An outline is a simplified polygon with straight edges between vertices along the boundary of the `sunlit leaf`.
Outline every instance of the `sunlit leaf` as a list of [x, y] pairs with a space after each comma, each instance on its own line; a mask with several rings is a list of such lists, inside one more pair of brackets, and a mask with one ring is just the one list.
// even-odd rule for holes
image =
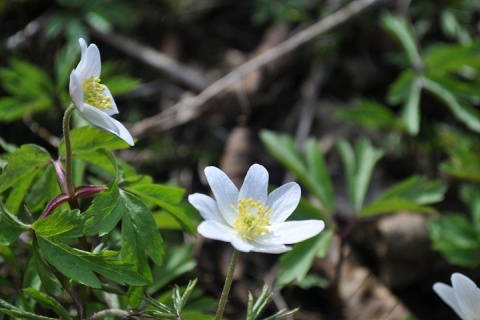
[[2, 226], [0, 229], [0, 245], [9, 245], [15, 241], [23, 232], [30, 229], [30, 226], [23, 223], [15, 216], [11, 214], [2, 202], [0, 202], [0, 225]]

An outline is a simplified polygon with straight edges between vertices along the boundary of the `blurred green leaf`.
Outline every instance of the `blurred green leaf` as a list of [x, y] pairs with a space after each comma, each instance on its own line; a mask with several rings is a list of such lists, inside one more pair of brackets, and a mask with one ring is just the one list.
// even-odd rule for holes
[[69, 314], [58, 301], [42, 292], [39, 291], [33, 288], [24, 288], [23, 291], [27, 296], [42, 304], [44, 306], [54, 311], [60, 318], [64, 320], [73, 319]]
[[[19, 183], [23, 180], [32, 181], [32, 176], [35, 176], [41, 169], [50, 164], [50, 154], [44, 149], [38, 146], [31, 144], [26, 144], [17, 149], [14, 153], [9, 156], [7, 166], [0, 176], [0, 193]], [[25, 194], [19, 194], [18, 196], [23, 198]]]
[[402, 109], [401, 117], [408, 132], [412, 135], [416, 135], [420, 128], [420, 97], [422, 86], [422, 78], [417, 76], [411, 84], [410, 84], [408, 97]]
[[408, 57], [409, 62], [412, 67], [417, 68], [420, 66], [422, 61], [416, 44], [416, 40], [414, 36], [414, 32], [412, 28], [404, 17], [399, 16], [395, 16], [389, 13], [384, 13], [381, 17], [381, 21], [382, 27], [395, 37], [399, 41]]
[[357, 212], [359, 212], [362, 206], [376, 162], [383, 156], [383, 152], [379, 149], [375, 149], [367, 139], [360, 139], [355, 146], [355, 151], [352, 147], [346, 140], [339, 141], [338, 146], [339, 151], [345, 168], [346, 174], [348, 193], [353, 209]]
[[145, 285], [146, 281], [135, 271], [132, 264], [113, 259], [119, 253], [111, 251], [105, 251], [98, 253], [92, 253], [72, 248], [50, 239], [39, 236], [38, 243], [43, 255], [49, 263], [66, 276], [78, 282], [94, 288], [101, 288], [101, 282], [93, 272], [97, 273], [120, 284], [126, 284], [138, 286]]
[[12, 305], [4, 300], [0, 299], [0, 312], [4, 312], [3, 313], [12, 317], [12, 319], [18, 319], [39, 320], [59, 320], [56, 318], [52, 318], [34, 314], [35, 313], [28, 312], [21, 309], [17, 307]]
[[351, 108], [343, 108], [334, 110], [335, 116], [342, 120], [357, 124], [367, 128], [378, 130], [393, 129], [400, 130], [403, 128], [403, 124], [399, 121], [394, 113], [387, 107], [377, 102], [366, 100], [361, 100], [358, 107], [350, 109]]
[[333, 230], [325, 230], [318, 235], [295, 245], [294, 245], [292, 250], [284, 254], [280, 258], [280, 264], [281, 270], [277, 278], [277, 284], [281, 287], [292, 282], [301, 282], [306, 277], [307, 273], [311, 266], [315, 257], [323, 258], [325, 256], [330, 245], [331, 240], [334, 234]]
[[480, 132], [480, 112], [476, 109], [470, 105], [460, 103], [456, 97], [449, 90], [438, 83], [428, 78], [424, 78], [423, 81], [424, 88], [435, 96], [441, 101], [445, 103], [450, 109], [454, 115], [468, 127], [476, 132]]
[[260, 137], [270, 154], [296, 176], [302, 185], [306, 187], [322, 204], [325, 209], [329, 212], [333, 212], [334, 204], [333, 189], [329, 173], [326, 167], [324, 158], [316, 141], [309, 138], [304, 147], [304, 151], [305, 157], [303, 157], [295, 146], [293, 140], [290, 136], [276, 133], [266, 130], [262, 130]]
[[434, 249], [441, 252], [446, 259], [452, 264], [462, 266], [473, 268], [480, 266], [480, 240], [478, 237], [479, 230], [475, 228], [469, 220], [463, 215], [456, 214], [441, 217], [440, 219], [430, 220], [428, 226], [431, 239]]

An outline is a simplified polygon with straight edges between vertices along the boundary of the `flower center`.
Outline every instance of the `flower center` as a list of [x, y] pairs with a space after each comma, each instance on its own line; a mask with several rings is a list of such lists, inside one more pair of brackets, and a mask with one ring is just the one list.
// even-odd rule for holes
[[[236, 208], [238, 216], [233, 225], [235, 231], [237, 231], [241, 237], [247, 240], [252, 240], [260, 235], [267, 234], [269, 231], [267, 227], [270, 226], [270, 217], [275, 213], [267, 206], [262, 206], [260, 200], [254, 202], [252, 198], [247, 199], [242, 199], [238, 201], [238, 207]], [[231, 207], [235, 208], [233, 203]]]
[[101, 110], [102, 111], [106, 109], [113, 109], [111, 102], [110, 104], [111, 96], [102, 96], [107, 86], [101, 84], [101, 80], [97, 77], [91, 76], [85, 80], [83, 84], [84, 102]]

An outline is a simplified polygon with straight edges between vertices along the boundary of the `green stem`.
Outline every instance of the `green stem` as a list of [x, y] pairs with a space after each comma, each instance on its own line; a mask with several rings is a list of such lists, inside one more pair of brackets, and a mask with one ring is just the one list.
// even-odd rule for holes
[[215, 316], [215, 320], [221, 320], [224, 312], [229, 293], [233, 279], [233, 276], [237, 261], [239, 255], [239, 251], [235, 249], [234, 249], [231, 260], [228, 270], [223, 289], [216, 314]]
[[71, 116], [75, 109], [75, 107], [72, 103], [65, 112], [63, 120], [63, 132], [65, 144], [66, 153], [65, 160], [66, 181], [68, 194], [69, 196], [73, 197], [74, 193], [74, 186], [72, 180], [72, 152], [69, 133], [70, 129], [69, 125]]

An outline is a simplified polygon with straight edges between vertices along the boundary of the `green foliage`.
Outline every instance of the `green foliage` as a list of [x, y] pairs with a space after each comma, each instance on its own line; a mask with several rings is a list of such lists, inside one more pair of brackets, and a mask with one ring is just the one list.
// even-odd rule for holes
[[317, 142], [313, 139], [308, 140], [304, 145], [303, 156], [298, 149], [290, 136], [286, 135], [277, 134], [271, 131], [263, 130], [259, 136], [267, 149], [277, 160], [294, 174], [302, 184], [306, 186], [309, 190], [321, 203], [324, 209], [328, 212], [333, 212], [334, 206], [333, 187], [328, 172], [323, 154], [321, 152]]
[[365, 139], [361, 139], [355, 144], [355, 149], [345, 140], [339, 141], [338, 148], [345, 168], [347, 184], [347, 189], [350, 200], [354, 210], [358, 212], [362, 206], [376, 162], [383, 156], [383, 151], [374, 148], [369, 141]]
[[58, 301], [42, 292], [39, 291], [33, 288], [24, 288], [23, 291], [27, 296], [31, 298], [48, 308], [55, 312], [60, 318], [66, 320], [73, 319], [64, 308]]
[[92, 206], [86, 211], [86, 221], [84, 231], [85, 235], [92, 235], [96, 234], [103, 235], [109, 233], [117, 224], [121, 219], [122, 223], [122, 235], [123, 241], [121, 251], [121, 256], [123, 261], [131, 261], [135, 266], [135, 270], [151, 282], [152, 278], [150, 269], [145, 256], [146, 253], [157, 264], [161, 264], [163, 257], [163, 241], [156, 227], [155, 222], [148, 207], [139, 199], [131, 193], [119, 189], [116, 182], [109, 189], [99, 194], [93, 202]]
[[[317, 236], [295, 245], [292, 250], [282, 255], [280, 259], [280, 264], [281, 270], [277, 278], [276, 285], [280, 287], [293, 283], [299, 285], [307, 278], [307, 274], [315, 258], [323, 258], [326, 254], [330, 245], [334, 232], [331, 230], [327, 230], [322, 232]], [[325, 281], [320, 281], [315, 284], [318, 286], [323, 286]]]
[[120, 284], [127, 284], [137, 286], [145, 285], [146, 281], [134, 269], [132, 264], [114, 259], [119, 253], [111, 251], [105, 251], [97, 253], [92, 253], [73, 248], [61, 243], [39, 235], [38, 243], [43, 255], [47, 261], [59, 271], [73, 280], [94, 288], [101, 288], [101, 282], [93, 272], [97, 273]]
[[418, 176], [413, 176], [398, 183], [386, 191], [377, 199], [372, 203], [361, 209], [357, 216], [364, 217], [385, 213], [389, 213], [404, 210], [420, 213], [434, 213], [435, 209], [425, 205], [436, 203], [443, 200], [443, 196], [446, 191], [446, 184], [438, 180], [434, 181], [427, 181], [424, 177]]
[[0, 81], [2, 86], [9, 96], [0, 98], [0, 121], [5, 122], [10, 122], [22, 118], [24, 115], [47, 110], [54, 105], [53, 99], [55, 87], [51, 78], [44, 70], [33, 64], [28, 62], [14, 59], [10, 61], [9, 67], [0, 70]]
[[13, 243], [22, 233], [31, 227], [27, 225], [18, 220], [16, 216], [12, 215], [2, 202], [0, 202], [0, 225], [2, 225], [2, 230], [0, 233], [0, 245], [9, 245]]
[[449, 108], [455, 117], [473, 131], [480, 132], [480, 113], [473, 105], [479, 101], [478, 89], [480, 82], [478, 75], [480, 68], [479, 62], [480, 58], [480, 42], [473, 42], [444, 45], [435, 45], [427, 49], [425, 53], [421, 55], [412, 28], [404, 18], [385, 13], [382, 18], [382, 25], [388, 31], [399, 41], [407, 57], [409, 67], [403, 71], [390, 87], [387, 98], [390, 103], [395, 104], [403, 103], [401, 118], [408, 133], [415, 136], [420, 130], [420, 100], [421, 92], [425, 91], [432, 95]]
[[434, 249], [442, 253], [445, 258], [452, 264], [467, 267], [480, 267], [480, 190], [477, 186], [465, 185], [460, 189], [460, 196], [470, 210], [471, 217], [461, 214], [454, 214], [442, 216], [429, 222], [429, 231]]
[[[248, 298], [247, 313], [246, 320], [254, 320], [258, 319], [263, 312], [270, 301], [272, 296], [272, 292], [269, 289], [267, 285], [264, 285], [261, 293], [259, 297], [255, 300], [250, 292]], [[279, 311], [275, 314], [266, 318], [262, 318], [265, 320], [276, 320], [291, 319], [300, 309], [288, 310], [284, 309]]]

